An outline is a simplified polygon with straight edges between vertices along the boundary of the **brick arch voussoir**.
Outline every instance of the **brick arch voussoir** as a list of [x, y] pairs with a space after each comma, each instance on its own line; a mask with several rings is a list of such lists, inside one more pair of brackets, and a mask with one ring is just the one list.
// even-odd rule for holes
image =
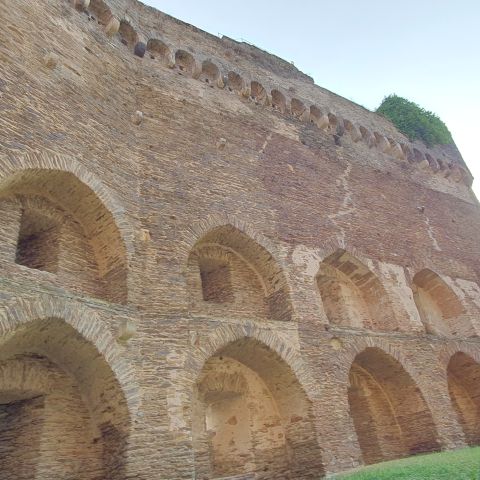
[[33, 322], [54, 318], [64, 322], [75, 330], [88, 342], [93, 345], [111, 370], [123, 394], [127, 406], [130, 422], [140, 406], [140, 395], [133, 368], [126, 360], [114, 337], [92, 308], [71, 300], [59, 299], [44, 296], [34, 300], [26, 299], [19, 299], [12, 303], [0, 304], [0, 341], [7, 339], [19, 329]]
[[388, 308], [392, 317], [396, 317], [395, 311], [392, 304], [392, 299], [385, 286], [383, 279], [368, 265], [371, 261], [365, 254], [354, 245], [345, 240], [337, 239], [332, 239], [325, 242], [320, 246], [319, 250], [320, 254], [317, 275], [320, 270], [320, 264], [331, 255], [335, 254], [339, 250], [343, 250], [352, 257], [358, 261], [369, 271], [373, 274], [376, 282], [385, 298], [385, 304]]
[[[413, 280], [416, 274], [425, 270], [431, 271], [433, 273], [438, 276], [448, 289], [452, 290], [452, 292], [457, 298], [460, 302], [460, 300], [457, 295], [443, 278], [443, 276], [429, 260], [430, 259], [414, 259], [409, 265], [406, 269], [408, 273], [407, 278], [408, 286], [411, 287], [413, 286]], [[452, 281], [456, 278], [451, 277]]]
[[380, 337], [369, 337], [365, 338], [358, 338], [354, 340], [351, 346], [344, 354], [343, 358], [348, 366], [347, 375], [349, 374], [350, 368], [358, 355], [369, 348], [377, 348], [387, 355], [391, 357], [398, 362], [403, 369], [409, 376], [412, 381], [419, 390], [426, 403], [428, 404], [429, 393], [428, 390], [428, 385], [425, 385], [421, 378], [421, 372], [413, 366], [408, 357], [401, 349], [391, 344], [386, 338]]
[[435, 266], [427, 259], [412, 259], [409, 265], [406, 269], [408, 272], [407, 279], [409, 288], [413, 286], [413, 280], [416, 274], [424, 270], [429, 270], [437, 274], [439, 273], [435, 270]]
[[368, 268], [368, 258], [364, 255], [362, 251], [352, 244], [346, 240], [338, 239], [331, 239], [321, 243], [318, 249], [320, 254], [319, 257], [321, 262], [338, 251], [339, 250], [343, 250], [350, 255], [358, 260]]
[[233, 325], [227, 325], [219, 327], [210, 333], [205, 341], [191, 352], [188, 363], [191, 368], [193, 378], [196, 380], [199, 376], [206, 362], [217, 353], [236, 341], [244, 339], [250, 339], [258, 342], [264, 345], [279, 357], [292, 372], [309, 401], [319, 397], [320, 394], [318, 386], [305, 363], [298, 352], [291, 346], [287, 345], [279, 336], [269, 330], [263, 329], [252, 323], [243, 326]]
[[101, 180], [92, 172], [78, 162], [74, 157], [67, 155], [55, 154], [51, 152], [32, 152], [22, 155], [10, 155], [0, 154], [0, 185], [10, 177], [24, 170], [35, 169], [60, 171], [74, 175], [77, 179], [91, 189], [113, 218], [122, 240], [125, 247], [127, 256], [129, 261], [134, 251], [134, 232], [126, 218], [126, 213], [124, 208], [111, 190], [107, 188]]
[[244, 234], [268, 252], [281, 270], [285, 271], [285, 262], [283, 258], [280, 254], [274, 243], [259, 232], [251, 225], [239, 219], [235, 216], [225, 213], [220, 214], [211, 214], [202, 219], [195, 222], [184, 232], [182, 241], [180, 247], [183, 253], [184, 261], [186, 265], [189, 256], [196, 243], [212, 230], [224, 226], [232, 226]]
[[203, 237], [216, 228], [227, 226], [231, 226], [235, 228], [268, 253], [272, 260], [272, 264], [278, 276], [278, 281], [277, 287], [283, 287], [288, 302], [292, 309], [293, 319], [295, 319], [296, 312], [292, 300], [292, 287], [289, 275], [289, 269], [286, 260], [275, 244], [259, 232], [251, 225], [237, 218], [236, 216], [225, 213], [207, 215], [205, 218], [193, 223], [189, 228], [185, 230], [179, 244], [181, 258], [185, 270], [187, 268], [190, 256], [196, 245]]
[[476, 346], [463, 343], [459, 342], [452, 341], [445, 345], [439, 350], [438, 355], [439, 362], [446, 377], [447, 373], [448, 366], [453, 356], [458, 353], [462, 353], [470, 357], [477, 363], [480, 365], [480, 352]]

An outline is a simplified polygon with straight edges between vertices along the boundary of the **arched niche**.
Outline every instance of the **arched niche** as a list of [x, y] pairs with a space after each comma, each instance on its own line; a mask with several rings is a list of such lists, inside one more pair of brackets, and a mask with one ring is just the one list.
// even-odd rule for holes
[[172, 62], [172, 55], [169, 47], [161, 39], [152, 38], [147, 41], [146, 50], [149, 54], [152, 59], [157, 59], [163, 64], [169, 66]]
[[263, 85], [256, 81], [251, 81], [250, 88], [250, 97], [255, 104], [260, 105], [267, 105], [269, 102], [268, 94]]
[[241, 94], [245, 91], [246, 87], [246, 83], [242, 76], [238, 73], [233, 71], [229, 71], [227, 77], [227, 87], [230, 91]]
[[130, 418], [126, 399], [115, 375], [106, 360], [95, 347], [76, 330], [61, 319], [52, 317], [24, 323], [0, 338], [0, 462], [3, 472], [8, 472], [10, 478], [21, 480], [63, 478], [73, 478], [81, 480], [97, 480], [101, 478], [113, 478], [121, 480], [125, 478], [126, 450], [130, 428]]
[[321, 476], [324, 472], [316, 436], [310, 402], [291, 368], [280, 356], [265, 345], [251, 338], [244, 338], [224, 346], [206, 361], [195, 385], [192, 410], [192, 423], [195, 458], [195, 470], [197, 478], [217, 478], [238, 475], [259, 475], [264, 479], [292, 478], [303, 479]]
[[187, 283], [191, 310], [196, 313], [210, 315], [225, 315], [272, 320], [289, 321], [293, 318], [288, 285], [284, 273], [269, 252], [261, 245], [237, 228], [229, 224], [214, 228], [197, 241], [189, 255], [187, 274]]
[[415, 454], [436, 451], [440, 448], [431, 412], [414, 380], [397, 360], [379, 348], [368, 348], [357, 355], [350, 369], [348, 397], [350, 410], [365, 465], [409, 456]]
[[466, 442], [472, 446], [480, 445], [480, 364], [468, 355], [462, 352], [457, 352], [451, 358], [447, 369], [448, 387], [451, 400], [465, 435]]
[[201, 70], [201, 74], [199, 80], [204, 82], [210, 85], [212, 87], [221, 85], [221, 73], [219, 67], [214, 63], [210, 60], [206, 60], [202, 62]]
[[125, 244], [112, 214], [93, 190], [72, 173], [60, 170], [38, 168], [29, 168], [16, 172], [0, 181], [0, 208], [4, 222], [4, 233], [0, 242], [0, 257], [2, 261], [13, 262], [33, 270], [42, 270], [56, 276], [55, 280], [61, 287], [117, 303], [127, 303], [127, 256]]
[[89, 11], [93, 14], [97, 21], [101, 25], [106, 26], [112, 17], [111, 11], [107, 4], [102, 0], [90, 0], [89, 7], [88, 6]]
[[128, 47], [132, 48], [136, 45], [139, 40], [139, 37], [137, 32], [128, 20], [122, 19], [120, 23], [118, 34], [122, 43]]
[[431, 270], [427, 269], [423, 269], [414, 276], [412, 288], [415, 302], [423, 324], [427, 333], [438, 335], [456, 335], [460, 334], [469, 335], [473, 333], [471, 324], [459, 318], [464, 312], [464, 308], [460, 301], [454, 292], [440, 276]]
[[392, 309], [385, 289], [376, 275], [361, 261], [343, 249], [339, 249], [322, 261], [316, 279], [317, 285], [328, 320], [333, 325], [349, 328], [363, 328], [382, 331], [392, 331], [398, 329]]
[[287, 109], [287, 102], [286, 98], [284, 94], [278, 90], [275, 89], [271, 91], [272, 105], [272, 107], [282, 113], [286, 113]]
[[197, 74], [197, 65], [194, 56], [190, 53], [181, 49], [176, 51], [175, 56], [175, 67], [179, 74], [185, 74], [192, 77]]
[[292, 98], [291, 103], [291, 112], [293, 116], [298, 118], [302, 118], [306, 116], [307, 108], [305, 104], [300, 100], [296, 98]]

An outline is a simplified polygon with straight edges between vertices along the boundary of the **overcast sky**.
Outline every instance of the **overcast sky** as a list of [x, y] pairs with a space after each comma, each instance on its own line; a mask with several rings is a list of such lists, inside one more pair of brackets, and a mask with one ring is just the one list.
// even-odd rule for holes
[[227, 1], [223, 0], [143, 0], [148, 4], [215, 35], [226, 35], [238, 40], [244, 40], [294, 63], [302, 71], [312, 76], [317, 84], [373, 110], [380, 104], [384, 96], [394, 92], [439, 115], [453, 134], [454, 139], [475, 178], [474, 189], [480, 199], [480, 163], [478, 142], [480, 131], [477, 116], [480, 112], [480, 0], [344, 0], [340, 1], [308, 0], [270, 2], [258, 0]]

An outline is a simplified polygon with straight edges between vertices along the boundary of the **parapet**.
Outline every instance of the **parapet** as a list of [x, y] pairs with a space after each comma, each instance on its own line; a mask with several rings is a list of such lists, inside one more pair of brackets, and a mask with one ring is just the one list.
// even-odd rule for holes
[[96, 21], [108, 36], [118, 35], [122, 43], [137, 57], [150, 56], [166, 68], [205, 83], [214, 88], [224, 89], [296, 121], [310, 123], [331, 136], [336, 145], [342, 145], [343, 140], [347, 138], [353, 143], [361, 143], [392, 159], [409, 164], [423, 174], [427, 173], [436, 178], [446, 179], [450, 183], [471, 186], [473, 178], [455, 145], [439, 145], [429, 148], [420, 141], [411, 142], [387, 119], [329, 91], [314, 84], [313, 79], [300, 71], [292, 64], [245, 42], [239, 42], [227, 37], [217, 37], [134, 0], [73, 0], [77, 9]]

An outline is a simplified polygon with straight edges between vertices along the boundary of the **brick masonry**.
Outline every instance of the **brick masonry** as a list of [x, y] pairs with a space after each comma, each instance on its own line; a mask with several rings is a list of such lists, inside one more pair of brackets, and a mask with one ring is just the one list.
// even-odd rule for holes
[[4, 0], [0, 5], [0, 213], [0, 479], [284, 479], [313, 479], [361, 465], [426, 452], [480, 443], [479, 207], [471, 189], [471, 176], [455, 146], [428, 148], [409, 141], [384, 119], [320, 87], [288, 63], [253, 46], [210, 35], [132, 0], [44, 0]]

